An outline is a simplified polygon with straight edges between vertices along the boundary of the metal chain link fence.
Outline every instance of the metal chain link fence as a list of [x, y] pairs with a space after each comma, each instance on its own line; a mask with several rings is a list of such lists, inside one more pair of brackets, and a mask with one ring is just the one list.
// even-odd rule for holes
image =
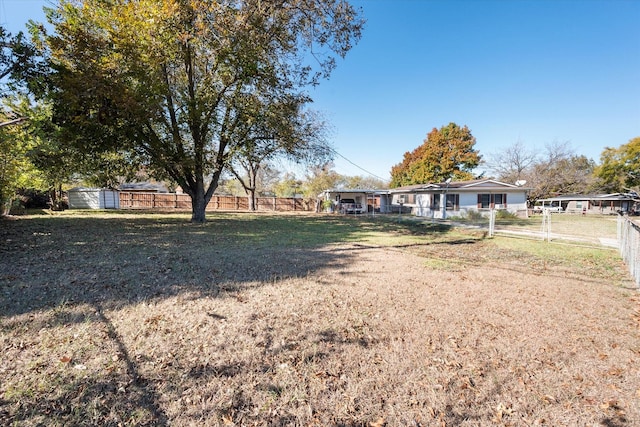
[[637, 285], [640, 287], [640, 225], [636, 224], [628, 216], [619, 215], [617, 227], [618, 233], [618, 239], [621, 256], [629, 268], [631, 273], [635, 280]]

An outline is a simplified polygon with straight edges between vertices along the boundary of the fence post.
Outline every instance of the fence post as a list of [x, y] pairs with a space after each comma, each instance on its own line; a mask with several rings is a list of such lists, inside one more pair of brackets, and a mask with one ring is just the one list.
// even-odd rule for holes
[[496, 213], [495, 209], [491, 209], [490, 212], [489, 234], [489, 237], [493, 237], [494, 235], [495, 229], [495, 225]]

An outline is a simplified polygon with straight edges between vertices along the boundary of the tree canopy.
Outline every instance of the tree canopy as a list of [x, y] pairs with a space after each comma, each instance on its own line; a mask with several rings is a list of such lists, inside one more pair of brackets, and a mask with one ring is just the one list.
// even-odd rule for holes
[[575, 154], [569, 143], [556, 141], [546, 144], [543, 151], [539, 152], [529, 148], [521, 141], [517, 141], [516, 143], [490, 155], [490, 160], [486, 165], [496, 178], [504, 182], [515, 183], [519, 181], [526, 181], [526, 186], [530, 189], [528, 196], [531, 202], [541, 198], [565, 194], [586, 194], [597, 189], [593, 177], [595, 162], [583, 155]]
[[601, 154], [601, 164], [596, 168], [595, 173], [602, 188], [612, 192], [620, 192], [631, 189], [637, 190], [640, 185], [640, 137], [636, 137], [617, 148], [606, 147]]
[[308, 122], [296, 120], [310, 101], [303, 88], [329, 76], [336, 63], [336, 57], [344, 57], [360, 36], [364, 21], [351, 5], [341, 0], [294, 0], [290, 1], [234, 0], [136, 0], [107, 2], [99, 0], [63, 0], [50, 18], [56, 31], [47, 38], [53, 69], [50, 94], [55, 110], [54, 119], [67, 133], [67, 139], [89, 153], [118, 150], [142, 158], [149, 168], [164, 172], [192, 198], [192, 222], [205, 221], [205, 208], [218, 184], [221, 175], [235, 159], [269, 143], [295, 151], [303, 134], [298, 126]]
[[406, 152], [402, 162], [392, 167], [390, 188], [409, 185], [433, 182], [442, 182], [449, 178], [457, 180], [464, 180], [473, 178], [472, 171], [479, 164], [481, 157], [474, 147], [476, 140], [467, 126], [461, 127], [454, 123], [450, 123], [438, 129], [434, 128], [427, 136], [422, 145], [411, 152]]

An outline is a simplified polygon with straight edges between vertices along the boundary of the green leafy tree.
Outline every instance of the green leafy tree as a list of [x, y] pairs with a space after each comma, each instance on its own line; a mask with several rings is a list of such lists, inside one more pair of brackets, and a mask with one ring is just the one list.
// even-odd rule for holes
[[379, 178], [364, 176], [346, 176], [344, 178], [346, 182], [345, 184], [346, 188], [355, 189], [366, 189], [370, 190], [375, 189], [388, 189], [388, 183]]
[[333, 168], [333, 163], [327, 163], [327, 164], [311, 168], [308, 170], [304, 184], [304, 196], [310, 198], [315, 198], [326, 189], [346, 188], [347, 183], [345, 177], [337, 173]]
[[[16, 191], [21, 188], [42, 188], [42, 181], [40, 173], [30, 160], [29, 153], [33, 146], [33, 140], [29, 135], [25, 122], [13, 125], [0, 127], [0, 214], [5, 215], [9, 212], [16, 195]], [[9, 107], [5, 105], [0, 113], [0, 122], [6, 123], [16, 114], [13, 106]]]
[[[301, 111], [302, 106], [307, 102], [306, 98], [290, 98], [280, 102], [255, 103], [257, 107], [246, 121], [252, 129], [247, 129], [245, 143], [240, 148], [239, 155], [235, 156], [230, 165], [230, 170], [241, 184], [248, 197], [248, 205], [250, 210], [256, 210], [256, 195], [258, 187], [259, 172], [266, 163], [278, 157], [285, 157], [295, 162], [311, 164], [325, 162], [332, 157], [332, 153], [324, 137], [325, 133], [325, 123], [312, 112]], [[251, 124], [256, 117], [260, 118], [255, 125]]]
[[472, 170], [479, 164], [481, 157], [474, 147], [476, 141], [467, 126], [461, 127], [454, 123], [451, 123], [438, 129], [434, 128], [427, 136], [423, 144], [411, 152], [405, 154], [402, 162], [392, 167], [390, 188], [423, 183], [436, 182], [442, 182], [449, 178], [457, 180], [464, 180], [473, 178]]
[[[50, 94], [55, 106], [55, 121], [67, 130], [68, 140], [90, 153], [104, 151], [127, 152], [142, 156], [149, 168], [163, 171], [192, 198], [192, 222], [205, 221], [205, 209], [223, 173], [234, 160], [253, 151], [244, 149], [267, 130], [269, 139], [282, 141], [289, 136], [279, 127], [292, 117], [287, 110], [272, 107], [290, 99], [306, 103], [303, 88], [329, 76], [338, 56], [343, 58], [360, 36], [363, 20], [352, 6], [341, 0], [244, 1], [166, 0], [107, 1], [99, 0], [63, 0], [51, 19], [56, 32], [47, 38], [54, 70]], [[265, 121], [263, 113], [275, 115]]]
[[5, 96], [12, 94], [19, 88], [24, 87], [29, 78], [41, 71], [41, 67], [44, 63], [41, 57], [37, 54], [37, 50], [24, 33], [20, 32], [14, 36], [4, 28], [0, 26], [0, 95]]
[[601, 164], [595, 169], [595, 175], [598, 179], [598, 184], [604, 191], [613, 192], [623, 192], [630, 189], [636, 190], [640, 185], [640, 136], [632, 139], [626, 144], [624, 144], [617, 148], [606, 147], [601, 154]]
[[300, 192], [303, 184], [301, 180], [297, 179], [295, 175], [290, 173], [286, 173], [284, 177], [274, 186], [275, 193], [277, 197], [293, 197]]

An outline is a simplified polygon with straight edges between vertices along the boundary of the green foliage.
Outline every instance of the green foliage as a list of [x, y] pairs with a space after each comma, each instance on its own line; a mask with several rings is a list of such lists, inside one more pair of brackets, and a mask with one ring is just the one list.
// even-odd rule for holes
[[354, 189], [387, 189], [389, 184], [386, 182], [378, 178], [362, 176], [349, 176], [344, 178], [346, 183], [345, 184], [345, 188]]
[[356, 10], [347, 3], [330, 0], [296, 0], [278, 5], [258, 0], [213, 2], [201, 0], [186, 2], [141, 0], [136, 2], [106, 2], [99, 0], [87, 0], [81, 3], [64, 0], [53, 17], [56, 34], [47, 39], [55, 72], [52, 78], [56, 122], [66, 130], [68, 139], [86, 153], [106, 151], [126, 154], [128, 158], [141, 155], [151, 169], [163, 171], [194, 200], [192, 221], [202, 222], [205, 218], [205, 207], [224, 172], [238, 159], [246, 159], [251, 169], [280, 149], [295, 158], [319, 123], [302, 109], [310, 100], [301, 89], [328, 76], [335, 65], [335, 55], [343, 57], [359, 38], [363, 23]]
[[278, 183], [274, 185], [274, 192], [277, 197], [292, 197], [300, 192], [302, 188], [303, 183], [299, 180], [293, 174], [287, 173]]
[[623, 192], [629, 189], [640, 186], [640, 136], [632, 139], [626, 144], [624, 144], [617, 148], [606, 147], [601, 155], [601, 164], [595, 169], [595, 175], [599, 180], [599, 184], [605, 191], [612, 192]]
[[472, 209], [466, 211], [466, 218], [469, 220], [475, 221], [485, 219], [485, 218], [478, 210]]
[[[26, 123], [22, 122], [21, 124], [0, 127], [0, 214], [5, 214], [9, 212], [16, 194], [16, 190], [20, 188], [43, 188], [42, 176], [29, 158], [29, 152], [34, 148], [33, 140], [28, 133]], [[5, 106], [4, 110], [0, 112], [0, 122], [6, 122], [14, 113]]]
[[467, 126], [461, 128], [456, 123], [451, 123], [438, 129], [434, 128], [427, 136], [423, 144], [411, 152], [405, 154], [402, 162], [392, 167], [390, 188], [434, 182], [443, 182], [449, 178], [456, 180], [467, 180], [473, 177], [471, 171], [479, 164], [481, 157], [474, 147], [476, 141]]
[[513, 220], [518, 219], [518, 217], [516, 213], [510, 212], [509, 211], [500, 209], [496, 211], [496, 219], [503, 220]]
[[0, 96], [5, 96], [27, 88], [33, 91], [41, 90], [43, 82], [42, 77], [46, 68], [46, 63], [43, 58], [39, 55], [37, 48], [30, 41], [24, 33], [20, 32], [15, 35], [10, 34], [6, 29], [0, 26]]
[[316, 198], [322, 191], [329, 189], [342, 188], [346, 187], [345, 177], [334, 171], [331, 164], [329, 164], [319, 167], [311, 168], [307, 174], [304, 186], [304, 196]]

